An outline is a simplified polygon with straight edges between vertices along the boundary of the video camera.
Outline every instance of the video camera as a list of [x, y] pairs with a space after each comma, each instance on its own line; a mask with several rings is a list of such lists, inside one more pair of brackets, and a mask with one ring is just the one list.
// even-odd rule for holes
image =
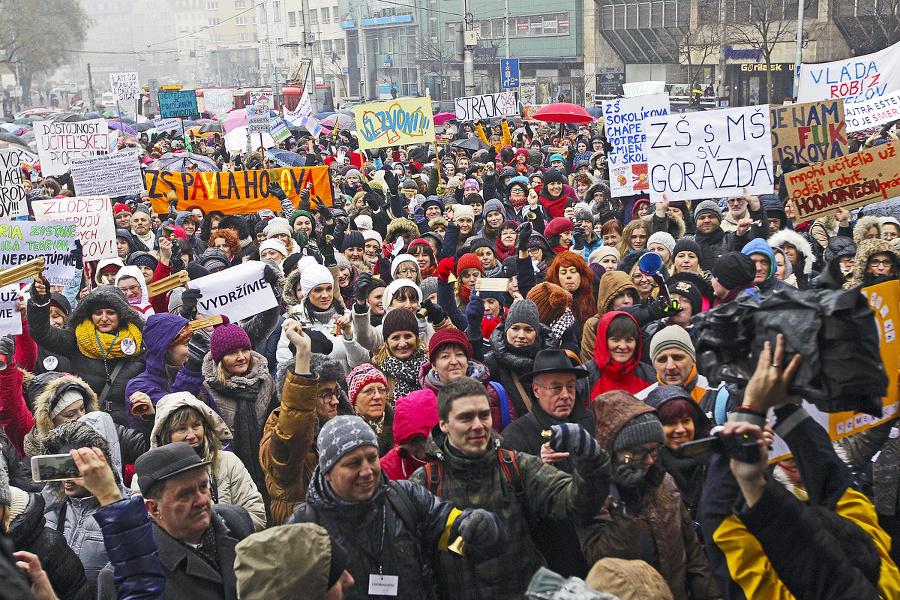
[[708, 452], [712, 452], [724, 455], [746, 463], [755, 463], [760, 462], [761, 456], [756, 438], [747, 434], [726, 436], [720, 431], [710, 436], [682, 444], [675, 452], [675, 456], [679, 459], [695, 457]]

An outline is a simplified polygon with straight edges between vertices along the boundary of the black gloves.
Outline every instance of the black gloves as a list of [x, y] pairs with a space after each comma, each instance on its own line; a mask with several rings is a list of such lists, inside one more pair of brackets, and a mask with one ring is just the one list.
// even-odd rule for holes
[[316, 206], [316, 210], [325, 222], [332, 220], [332, 213], [330, 209], [322, 202], [318, 196], [312, 199]]
[[72, 257], [75, 262], [75, 265], [78, 270], [83, 270], [84, 266], [83, 261], [83, 250], [82, 245], [80, 239], [75, 239], [71, 253]]
[[0, 338], [0, 360], [4, 361], [7, 365], [13, 362], [15, 350], [15, 343], [13, 335], [7, 335]]
[[477, 548], [484, 548], [495, 544], [499, 539], [501, 534], [501, 530], [499, 521], [495, 515], [483, 509], [474, 509], [466, 515], [459, 517], [461, 521], [458, 531], [465, 543]]
[[366, 304], [370, 286], [373, 280], [372, 274], [367, 272], [363, 272], [358, 275], [354, 285], [354, 294], [357, 305], [364, 305]]
[[426, 310], [426, 319], [433, 325], [438, 325], [444, 321], [447, 317], [446, 311], [441, 307], [433, 302], [429, 299], [425, 299], [422, 303], [422, 307]]
[[204, 358], [210, 349], [210, 336], [205, 330], [199, 330], [192, 335], [188, 345], [188, 359], [184, 365], [187, 370], [194, 372], [200, 372], [201, 370]]
[[576, 225], [573, 230], [574, 248], [576, 250], [583, 250], [585, 243], [585, 238], [587, 233], [585, 229], [580, 225]]
[[396, 194], [399, 186], [399, 180], [396, 174], [393, 173], [393, 171], [385, 171], [385, 175], [384, 178], [385, 182], [388, 186], [389, 191], [393, 194]]
[[485, 312], [483, 300], [473, 292], [470, 296], [470, 300], [466, 307], [465, 313], [468, 324], [468, 336], [470, 340], [473, 340], [482, 338], [481, 327]]
[[266, 263], [264, 270], [263, 279], [272, 287], [273, 291], [277, 290], [277, 286], [278, 282], [281, 277], [281, 273], [276, 269], [270, 265]]
[[45, 305], [50, 301], [51, 295], [49, 282], [45, 276], [41, 274], [41, 279], [46, 294], [42, 296], [37, 293], [35, 284], [33, 282], [30, 290], [30, 294], [32, 302], [37, 305]]
[[181, 296], [182, 302], [182, 306], [179, 313], [181, 316], [190, 320], [195, 318], [198, 300], [202, 297], [202, 292], [198, 289], [191, 288], [184, 291]]
[[346, 231], [348, 227], [349, 223], [349, 219], [346, 217], [340, 217], [336, 219], [334, 232], [336, 236], [337, 235]]
[[654, 320], [658, 320], [666, 317], [670, 317], [679, 313], [684, 309], [680, 306], [674, 307], [667, 302], [663, 295], [661, 295], [648, 305], [648, 315]]
[[613, 481], [619, 494], [621, 500], [625, 507], [626, 514], [630, 516], [635, 516], [640, 514], [642, 506], [641, 487], [643, 476], [639, 463], [635, 462], [628, 462], [617, 467]]
[[[283, 189], [278, 182], [273, 181], [268, 184], [268, 190], [269, 194], [281, 201], [287, 200], [287, 196]], [[307, 194], [308, 197], [308, 191]]]
[[592, 435], [580, 425], [571, 423], [563, 423], [551, 427], [550, 447], [556, 452], [568, 452], [572, 455], [582, 460], [594, 460], [602, 457], [602, 449]]
[[320, 250], [323, 256], [324, 266], [329, 267], [336, 267], [337, 263], [334, 246], [326, 242], [320, 246]]
[[523, 251], [527, 251], [528, 247], [528, 243], [533, 232], [532, 225], [526, 221], [517, 227], [516, 231], [518, 236], [516, 244], [517, 250]]

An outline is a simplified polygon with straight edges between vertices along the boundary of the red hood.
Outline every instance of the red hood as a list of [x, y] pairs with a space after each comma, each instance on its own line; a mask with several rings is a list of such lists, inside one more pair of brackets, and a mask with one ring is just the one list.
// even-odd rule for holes
[[[604, 377], [615, 379], [630, 374], [640, 361], [640, 353], [642, 346], [642, 340], [641, 329], [637, 322], [631, 314], [623, 311], [611, 311], [602, 315], [598, 324], [594, 355], [595, 362], [600, 367]], [[638, 332], [636, 343], [636, 349], [629, 362], [624, 364], [612, 361], [609, 355], [606, 341], [608, 328], [612, 319], [619, 315], [625, 315], [634, 322]]]
[[428, 389], [422, 389], [413, 392], [407, 396], [397, 399], [395, 406], [393, 425], [394, 440], [396, 445], [409, 443], [417, 434], [427, 438], [430, 431], [438, 422], [437, 397], [433, 391]]

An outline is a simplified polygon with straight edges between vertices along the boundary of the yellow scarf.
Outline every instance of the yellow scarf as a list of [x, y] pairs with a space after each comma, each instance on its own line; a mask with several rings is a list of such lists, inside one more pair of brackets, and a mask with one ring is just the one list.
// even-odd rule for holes
[[[141, 330], [133, 323], [126, 323], [125, 327], [112, 334], [99, 332], [94, 326], [89, 317], [76, 326], [75, 333], [78, 346], [81, 352], [89, 358], [101, 360], [109, 360], [138, 355], [141, 351], [142, 339]], [[122, 352], [122, 340], [130, 340], [134, 343], [126, 342], [126, 349], [134, 349], [131, 353]]]

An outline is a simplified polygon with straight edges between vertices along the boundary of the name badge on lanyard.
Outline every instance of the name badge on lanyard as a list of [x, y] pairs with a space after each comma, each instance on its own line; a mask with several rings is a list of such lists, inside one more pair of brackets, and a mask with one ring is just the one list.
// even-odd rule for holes
[[398, 596], [399, 577], [397, 576], [374, 574], [369, 575], [369, 583], [368, 594], [376, 596]]

